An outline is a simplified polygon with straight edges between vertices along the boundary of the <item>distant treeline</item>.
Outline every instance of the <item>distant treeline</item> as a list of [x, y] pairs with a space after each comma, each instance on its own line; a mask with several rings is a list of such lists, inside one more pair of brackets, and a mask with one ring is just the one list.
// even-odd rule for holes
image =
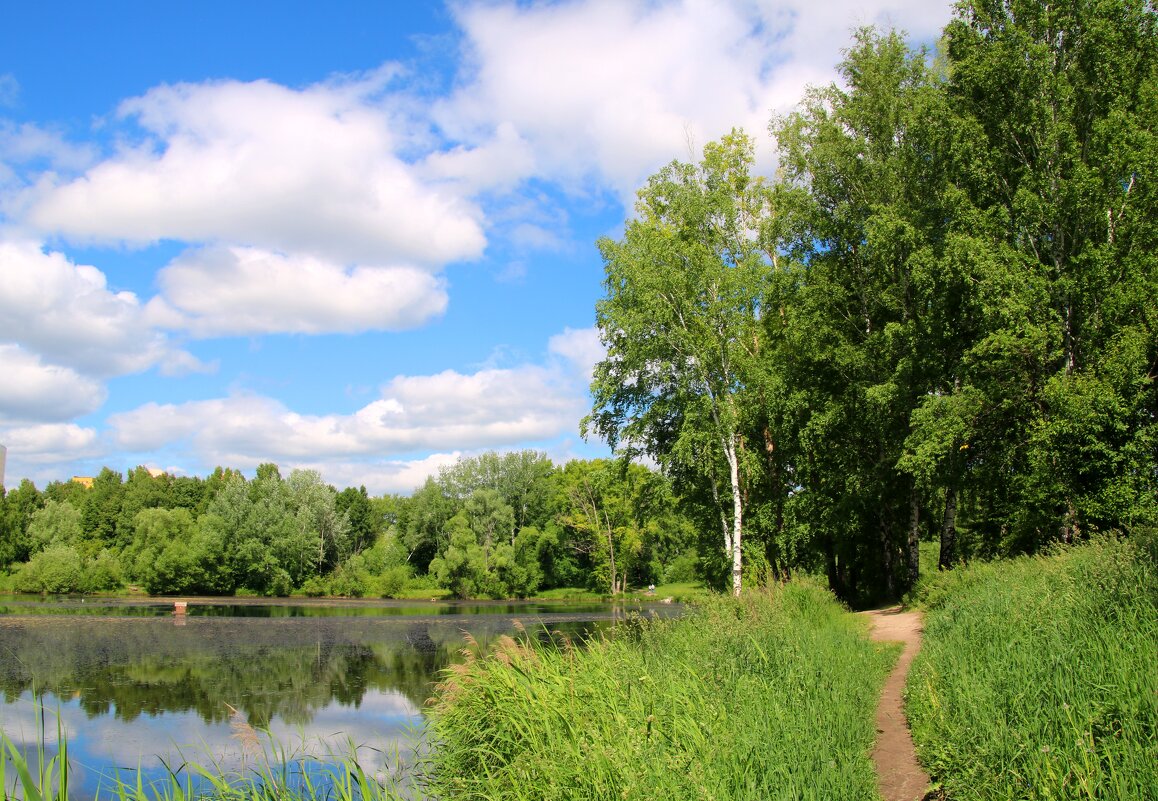
[[369, 497], [364, 487], [339, 490], [324, 483], [316, 471], [296, 470], [284, 478], [275, 464], [262, 464], [250, 480], [234, 469], [218, 468], [207, 478], [151, 474], [143, 466], [123, 474], [105, 467], [88, 487], [77, 481], [54, 481], [40, 491], [27, 479], [0, 499], [0, 567], [8, 567], [10, 588], [25, 592], [102, 592], [135, 585], [152, 594], [367, 595], [395, 596], [411, 586], [443, 588], [460, 597], [521, 597], [555, 587], [580, 587], [607, 594], [659, 582], [695, 580], [698, 569], [692, 528], [664, 476], [641, 465], [612, 460], [572, 461], [559, 468], [540, 452], [523, 451], [464, 458], [408, 496]]

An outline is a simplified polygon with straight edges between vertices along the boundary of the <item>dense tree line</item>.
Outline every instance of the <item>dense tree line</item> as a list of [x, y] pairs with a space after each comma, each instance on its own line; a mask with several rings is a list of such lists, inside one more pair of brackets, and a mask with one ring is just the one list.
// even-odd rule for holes
[[588, 588], [609, 594], [665, 580], [692, 580], [697, 569], [691, 525], [681, 514], [669, 481], [655, 471], [619, 460], [572, 461], [559, 468], [541, 453], [525, 451], [504, 454], [486, 453], [445, 468], [411, 496], [369, 497], [364, 487], [335, 490], [314, 471], [296, 470], [284, 479], [276, 465], [263, 463], [251, 480], [234, 470], [219, 468], [206, 478], [152, 474], [142, 466], [123, 475], [105, 467], [89, 486], [73, 481], [52, 482], [41, 492], [27, 479], [0, 499], [0, 567], [9, 567], [13, 589], [32, 592], [108, 591], [132, 584], [154, 594], [359, 595], [395, 596], [410, 584], [446, 588], [459, 597], [524, 597], [539, 590], [564, 586]]
[[[797, 110], [769, 124], [780, 153], [774, 179], [754, 175], [754, 142], [739, 130], [705, 147], [699, 163], [671, 163], [648, 181], [621, 239], [600, 241], [607, 290], [595, 313], [608, 356], [596, 367], [585, 432], [607, 439], [621, 458], [555, 465], [537, 453], [486, 454], [459, 462], [406, 497], [368, 498], [364, 490], [334, 491], [309, 471], [283, 477], [267, 464], [250, 480], [222, 468], [205, 479], [103, 471], [90, 489], [58, 482], [40, 492], [28, 482], [7, 494], [0, 509], [0, 565], [22, 565], [14, 581], [24, 588], [105, 587], [133, 581], [154, 592], [393, 593], [417, 577], [460, 595], [521, 596], [544, 588], [583, 585], [609, 592], [699, 572], [720, 587], [785, 578], [797, 569], [824, 572], [837, 594], [855, 604], [898, 595], [917, 580], [920, 540], [938, 541], [941, 567], [967, 557], [1024, 553], [1107, 529], [1129, 531], [1158, 525], [1158, 17], [1151, 0], [962, 0], [935, 53], [908, 45], [900, 33], [861, 29], [845, 54], [839, 84], [811, 89]], [[641, 454], [655, 461], [658, 473], [632, 461]]]
[[621, 239], [600, 242], [607, 278], [596, 315], [608, 355], [595, 371], [593, 410], [583, 424], [626, 454], [650, 454], [713, 530], [714, 575], [739, 590], [742, 577], [780, 576], [797, 567], [823, 570], [840, 596], [857, 601], [895, 595], [916, 581], [920, 539], [939, 539], [942, 566], [966, 556], [1030, 552], [1101, 529], [1129, 530], [1158, 522], [1158, 30], [1154, 5], [1143, 0], [968, 0], [960, 3], [936, 53], [909, 46], [900, 33], [861, 29], [845, 54], [839, 84], [811, 89], [798, 109], [769, 125], [780, 152], [774, 181], [753, 175], [753, 142], [740, 131], [706, 146], [700, 163], [672, 163], [649, 180]]

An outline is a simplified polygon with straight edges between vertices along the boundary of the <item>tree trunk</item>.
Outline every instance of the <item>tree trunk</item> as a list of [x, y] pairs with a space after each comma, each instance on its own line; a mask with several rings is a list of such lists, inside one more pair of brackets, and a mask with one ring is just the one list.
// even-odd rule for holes
[[956, 529], [955, 525], [957, 501], [955, 488], [951, 485], [946, 488], [945, 507], [940, 542], [939, 570], [950, 569], [956, 560]]
[[919, 562], [920, 558], [919, 549], [919, 530], [920, 506], [915, 482], [911, 488], [910, 499], [910, 515], [908, 535], [907, 562], [908, 574], [908, 588], [910, 589], [915, 586], [919, 578]]
[[725, 443], [725, 452], [729, 466], [733, 500], [732, 553], [732, 591], [734, 596], [739, 596], [741, 592], [742, 558], [741, 545], [742, 519], [742, 496], [739, 475], [738, 459], [734, 443]]
[[617, 573], [613, 537], [613, 530], [605, 511], [604, 515], [609, 549], [609, 555], [612, 595], [617, 594]]
[[831, 536], [825, 536], [823, 544], [827, 576], [830, 590], [839, 597], [843, 597], [843, 589], [839, 572], [834, 548]]
[[884, 571], [886, 596], [891, 600], [896, 596], [894, 550], [890, 535], [890, 528], [888, 516], [882, 511], [879, 518], [879, 538]]
[[732, 552], [732, 540], [731, 529], [729, 525], [725, 508], [721, 500], [717, 480], [710, 470], [709, 473], [709, 479], [713, 497], [716, 507], [719, 511], [724, 541], [724, 552], [726, 557], [730, 557]]

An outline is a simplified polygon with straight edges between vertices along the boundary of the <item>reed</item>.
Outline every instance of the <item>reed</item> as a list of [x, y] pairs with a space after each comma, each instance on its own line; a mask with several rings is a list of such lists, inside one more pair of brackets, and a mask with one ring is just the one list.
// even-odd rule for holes
[[1158, 577], [1153, 560], [1131, 542], [1105, 538], [1046, 556], [960, 568], [933, 579], [920, 593], [927, 610], [924, 645], [909, 675], [907, 709], [920, 758], [949, 799], [1158, 799]]
[[[250, 768], [246, 772], [229, 771], [208, 758], [207, 762], [187, 761], [175, 768], [170, 767], [163, 778], [146, 781], [138, 770], [129, 781], [114, 775], [98, 788], [94, 801], [321, 801], [397, 801], [407, 797], [395, 777], [381, 778], [370, 775], [357, 760], [353, 743], [349, 747], [349, 754], [328, 762], [308, 757], [297, 757], [266, 736]], [[43, 745], [38, 746], [34, 762], [5, 734], [0, 731], [0, 792], [3, 798], [30, 801], [67, 801], [71, 798], [66, 736], [57, 728], [58, 754], [46, 759]]]
[[611, 637], [579, 648], [548, 647], [504, 637], [488, 657], [471, 653], [466, 662], [451, 668], [433, 701], [429, 716], [432, 751], [422, 768], [424, 789], [442, 799], [876, 799], [875, 774], [868, 756], [874, 738], [873, 715], [879, 689], [896, 655], [896, 648], [869, 643], [863, 622], [846, 613], [818, 584], [803, 582], [739, 598], [712, 598], [678, 620], [637, 620]]

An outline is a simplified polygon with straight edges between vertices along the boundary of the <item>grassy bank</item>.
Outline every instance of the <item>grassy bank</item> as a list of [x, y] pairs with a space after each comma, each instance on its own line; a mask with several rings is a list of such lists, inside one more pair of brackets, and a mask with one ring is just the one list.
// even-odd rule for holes
[[425, 768], [433, 796], [445, 799], [793, 799], [875, 799], [875, 775], [868, 755], [874, 735], [873, 714], [880, 685], [895, 657], [895, 650], [869, 644], [863, 622], [845, 613], [823, 589], [802, 582], [767, 594], [749, 594], [739, 601], [715, 598], [680, 620], [647, 622], [628, 635], [599, 642], [584, 650], [527, 647], [507, 638], [493, 655], [456, 667], [442, 686], [429, 716], [434, 752]]
[[[431, 710], [430, 735], [436, 747], [417, 770], [426, 795], [443, 799], [725, 799], [875, 799], [875, 774], [868, 755], [874, 735], [873, 714], [881, 684], [895, 657], [895, 649], [869, 643], [864, 620], [848, 614], [820, 586], [803, 581], [767, 594], [750, 594], [739, 600], [713, 597], [679, 620], [631, 621], [610, 638], [584, 648], [527, 646], [505, 637], [491, 655], [473, 659], [449, 673]], [[143, 801], [165, 798], [383, 799], [405, 797], [381, 786], [351, 759], [332, 766], [299, 764], [277, 752], [246, 775], [228, 775], [212, 766], [188, 764], [154, 787], [110, 783], [101, 798]], [[61, 758], [46, 761], [42, 754], [27, 761], [14, 745], [0, 734], [0, 784], [29, 798], [55, 798], [69, 783], [64, 741]]]
[[1102, 539], [1048, 556], [972, 566], [938, 576], [925, 585], [920, 597], [927, 610], [924, 646], [909, 677], [907, 709], [921, 760], [952, 801], [1003, 799], [1158, 799], [1158, 579], [1152, 559], [1129, 543]]

